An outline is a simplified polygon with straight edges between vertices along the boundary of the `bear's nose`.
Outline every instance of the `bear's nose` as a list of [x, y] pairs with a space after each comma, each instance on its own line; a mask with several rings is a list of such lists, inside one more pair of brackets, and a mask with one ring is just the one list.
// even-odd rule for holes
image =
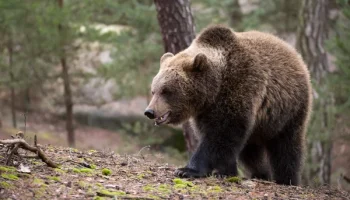
[[144, 114], [150, 119], [154, 119], [155, 118], [154, 111], [151, 109], [147, 109]]

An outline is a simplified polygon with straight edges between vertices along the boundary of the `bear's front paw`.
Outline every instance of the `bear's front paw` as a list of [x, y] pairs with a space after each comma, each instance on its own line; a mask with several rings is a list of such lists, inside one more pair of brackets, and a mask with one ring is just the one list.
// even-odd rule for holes
[[207, 175], [206, 173], [202, 173], [196, 170], [188, 168], [184, 167], [186, 168], [182, 168], [176, 169], [175, 174], [176, 176], [184, 178], [195, 178], [206, 177]]

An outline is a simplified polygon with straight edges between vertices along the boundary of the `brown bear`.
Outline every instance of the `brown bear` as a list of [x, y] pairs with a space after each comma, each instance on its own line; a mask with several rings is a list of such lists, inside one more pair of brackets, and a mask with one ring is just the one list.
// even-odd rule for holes
[[312, 98], [309, 72], [301, 57], [294, 48], [273, 35], [256, 31], [242, 32], [235, 32], [223, 25], [211, 25], [203, 30], [195, 39], [189, 47], [175, 55], [166, 52], [160, 59], [160, 69], [158, 73], [153, 79], [151, 87], [152, 91], [152, 98], [145, 112], [145, 116], [155, 120], [156, 125], [165, 124], [179, 124], [190, 121], [199, 139], [199, 145], [186, 166], [176, 170], [175, 175], [182, 177], [204, 177], [214, 173], [220, 176], [237, 176], [237, 162], [240, 161], [251, 174], [252, 178], [272, 180], [279, 184], [292, 185], [298, 185], [300, 181], [304, 152], [305, 133], [311, 111]]

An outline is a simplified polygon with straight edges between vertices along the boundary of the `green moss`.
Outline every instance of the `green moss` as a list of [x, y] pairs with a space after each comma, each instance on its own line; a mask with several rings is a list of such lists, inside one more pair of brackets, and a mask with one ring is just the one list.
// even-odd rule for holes
[[112, 171], [109, 169], [105, 168], [103, 169], [102, 170], [102, 174], [107, 176], [111, 175]]
[[91, 197], [95, 195], [95, 191], [93, 191], [93, 189], [89, 186], [88, 190], [87, 190], [86, 194]]
[[46, 184], [45, 186], [41, 186], [41, 187], [35, 190], [35, 196], [39, 198], [43, 197], [46, 191]]
[[88, 168], [73, 168], [73, 172], [78, 173], [84, 173], [89, 174], [93, 172], [93, 170]]
[[78, 184], [78, 185], [81, 189], [85, 189], [89, 187], [89, 184], [83, 181], [79, 181]]
[[4, 166], [0, 165], [0, 171], [3, 172], [12, 172], [16, 171], [16, 168], [9, 166]]
[[166, 194], [171, 193], [171, 188], [166, 184], [162, 184], [158, 186], [158, 191], [162, 192], [163, 193], [168, 193]]
[[96, 186], [100, 187], [104, 187], [103, 186], [101, 183], [96, 183]]
[[89, 165], [91, 166], [91, 169], [96, 169], [97, 167], [97, 166], [93, 164]]
[[104, 200], [105, 198], [98, 196], [96, 196], [92, 199], [95, 200]]
[[146, 185], [145, 187], [144, 185], [142, 189], [147, 192], [154, 190], [155, 188], [149, 185]]
[[175, 178], [174, 180], [173, 178], [173, 182], [175, 185], [175, 187], [183, 188], [184, 187], [193, 187], [194, 185], [192, 182], [184, 180], [179, 178]]
[[13, 174], [4, 173], [0, 175], [2, 176], [0, 177], [2, 177], [9, 180], [18, 180], [19, 179], [17, 175]]
[[239, 177], [235, 176], [234, 177], [230, 177], [226, 179], [228, 182], [235, 183], [239, 183], [243, 180]]
[[81, 167], [80, 172], [85, 173], [91, 173], [94, 171], [92, 169], [86, 168], [82, 168]]
[[98, 151], [94, 150], [90, 150], [87, 152], [92, 153], [96, 153]]
[[41, 179], [35, 178], [33, 181], [34, 184], [40, 185], [44, 185], [45, 184], [43, 180]]
[[61, 180], [60, 177], [52, 176], [53, 177], [48, 177], [48, 179], [58, 182], [62, 181]]
[[148, 198], [157, 200], [162, 198], [159, 197], [151, 194], [147, 196]]
[[111, 191], [104, 189], [102, 190], [98, 191], [102, 194], [110, 196], [120, 196], [125, 195], [127, 194], [123, 191]]
[[54, 171], [58, 173], [63, 174], [67, 172], [59, 168], [55, 168]]
[[0, 187], [5, 188], [3, 189], [8, 189], [14, 186], [11, 185], [11, 184], [4, 181], [0, 182]]
[[219, 193], [223, 191], [221, 187], [219, 186], [212, 186], [214, 187], [210, 187], [208, 190], [208, 192], [217, 193]]
[[138, 174], [137, 177], [139, 179], [143, 179], [145, 176], [145, 174]]

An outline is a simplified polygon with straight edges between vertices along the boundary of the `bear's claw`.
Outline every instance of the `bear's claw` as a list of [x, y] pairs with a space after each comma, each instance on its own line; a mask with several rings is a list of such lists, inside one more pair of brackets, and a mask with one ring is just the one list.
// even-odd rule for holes
[[201, 173], [196, 170], [188, 168], [178, 168], [180, 169], [176, 169], [175, 174], [176, 176], [184, 178], [196, 178], [205, 177], [206, 175], [206, 174]]

